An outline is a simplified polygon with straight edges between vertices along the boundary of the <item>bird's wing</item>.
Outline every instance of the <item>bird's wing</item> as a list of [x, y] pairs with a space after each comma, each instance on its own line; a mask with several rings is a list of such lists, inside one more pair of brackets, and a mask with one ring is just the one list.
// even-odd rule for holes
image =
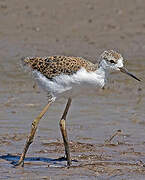
[[46, 57], [30, 57], [22, 58], [22, 62], [24, 66], [26, 65], [31, 68], [32, 71], [35, 70], [39, 71], [41, 73], [46, 77], [50, 79], [57, 76], [61, 74], [71, 75], [74, 73], [75, 73], [83, 67], [84, 68], [88, 71], [94, 71], [96, 70], [96, 66], [94, 66], [94, 64], [89, 61], [84, 59], [80, 57], [59, 56], [58, 56], [50, 56]]

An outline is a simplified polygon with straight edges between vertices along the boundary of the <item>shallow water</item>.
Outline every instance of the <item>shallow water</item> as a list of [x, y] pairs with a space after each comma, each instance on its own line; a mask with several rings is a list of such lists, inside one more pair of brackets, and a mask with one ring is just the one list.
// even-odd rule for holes
[[[129, 34], [125, 35], [129, 45], [123, 45], [121, 40], [119, 49], [127, 48], [123, 50], [128, 57], [128, 62], [126, 65], [130, 71], [143, 81], [139, 82], [121, 73], [116, 73], [111, 75], [111, 80], [104, 90], [96, 90], [96, 95], [88, 93], [86, 97], [80, 96], [74, 99], [67, 120], [67, 125], [72, 159], [74, 159], [72, 168], [68, 169], [64, 168], [66, 163], [64, 159], [57, 159], [65, 155], [58, 123], [64, 108], [66, 101], [65, 99], [60, 99], [54, 103], [41, 121], [35, 139], [28, 152], [24, 168], [13, 168], [11, 162], [17, 160], [23, 149], [26, 138], [30, 130], [31, 122], [39, 113], [47, 102], [47, 95], [37, 87], [33, 88], [34, 83], [31, 77], [26, 73], [22, 71], [19, 65], [20, 58], [24, 56], [60, 54], [75, 55], [91, 56], [94, 61], [96, 54], [96, 47], [100, 53], [105, 46], [107, 34], [104, 34], [104, 38], [98, 39], [100, 46], [96, 43], [92, 45], [89, 44], [92, 34], [88, 39], [82, 35], [81, 30], [76, 35], [77, 27], [73, 23], [71, 27], [63, 32], [63, 27], [61, 24], [61, 35], [56, 37], [56, 30], [58, 18], [52, 11], [52, 16], [48, 16], [50, 20], [46, 26], [54, 25], [54, 32], [47, 31], [47, 29], [40, 29], [36, 28], [38, 22], [38, 27], [45, 24], [47, 17], [44, 4], [27, 2], [27, 6], [23, 9], [23, 3], [17, 4], [18, 10], [14, 4], [9, 3], [7, 1], [0, 2], [2, 13], [0, 17], [4, 22], [8, 22], [8, 24], [4, 23], [0, 32], [2, 36], [0, 40], [0, 128], [0, 178], [3, 179], [109, 179], [145, 179], [145, 140], [144, 135], [145, 123], [144, 119], [145, 115], [144, 106], [145, 108], [145, 84], [144, 80], [145, 64], [143, 49], [144, 39], [140, 37], [143, 31], [142, 28], [138, 29], [140, 35], [133, 31], [135, 40], [131, 41]], [[81, 12], [76, 15], [78, 16], [77, 23], [82, 31], [85, 24], [85, 20], [82, 24]], [[90, 13], [90, 8], [97, 8], [86, 0], [83, 8], [89, 8], [85, 13]], [[99, 33], [99, 29], [95, 29], [97, 26], [94, 22], [94, 26], [90, 25], [93, 34]], [[122, 130], [111, 141], [106, 142], [118, 130]], [[139, 38], [140, 53], [136, 53], [137, 49], [136, 44]], [[60, 9], [61, 4], [55, 4], [55, 11]], [[66, 8], [72, 5], [63, 0], [64, 5]], [[140, 10], [138, 14], [138, 19], [144, 17]], [[110, 48], [111, 39], [108, 39], [108, 44], [107, 48]], [[65, 17], [65, 9], [61, 13], [61, 17]], [[73, 38], [74, 34], [79, 38], [76, 42]], [[111, 36], [115, 44], [117, 36]], [[72, 17], [66, 17], [68, 24]], [[37, 22], [33, 22], [28, 18], [29, 16]], [[89, 35], [90, 29], [88, 28], [85, 32]], [[112, 32], [111, 27], [109, 26], [107, 31]], [[104, 16], [99, 15], [105, 23]], [[125, 32], [131, 31], [127, 26]], [[124, 32], [118, 30], [118, 35]], [[138, 5], [139, 10], [144, 8]], [[36, 8], [41, 7], [38, 12]], [[75, 10], [75, 5], [73, 5], [73, 10]], [[95, 11], [91, 14], [95, 16]], [[15, 19], [16, 26], [13, 25]], [[132, 21], [132, 26], [136, 23]], [[129, 48], [134, 46], [134, 50]], [[104, 14], [107, 18], [108, 13]], [[127, 10], [129, 18], [130, 13]], [[120, 7], [116, 4], [116, 8]], [[111, 6], [109, 11], [111, 13]]]

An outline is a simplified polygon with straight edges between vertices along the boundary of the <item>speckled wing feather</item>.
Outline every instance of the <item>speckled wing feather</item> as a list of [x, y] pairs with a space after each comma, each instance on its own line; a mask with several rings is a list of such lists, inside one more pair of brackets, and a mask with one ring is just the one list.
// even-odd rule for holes
[[76, 57], [58, 56], [50, 56], [46, 57], [30, 57], [22, 58], [22, 61], [24, 65], [26, 65], [32, 69], [30, 70], [36, 70], [43, 74], [43, 75], [49, 79], [51, 79], [61, 74], [71, 75], [76, 72], [83, 67], [84, 68], [88, 71], [94, 71], [97, 69], [97, 65], [92, 63], [91, 62], [84, 59], [80, 57]]

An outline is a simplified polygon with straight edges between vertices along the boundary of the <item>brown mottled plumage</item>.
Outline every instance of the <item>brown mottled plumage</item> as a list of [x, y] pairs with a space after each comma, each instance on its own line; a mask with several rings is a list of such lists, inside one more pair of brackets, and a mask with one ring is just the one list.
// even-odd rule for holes
[[118, 53], [113, 50], [107, 50], [109, 51], [104, 51], [101, 56], [101, 59], [105, 59], [107, 61], [111, 61], [111, 62], [116, 64], [119, 58], [120, 59], [122, 57], [121, 54]]
[[97, 64], [94, 64], [89, 61], [86, 60], [80, 57], [54, 56], [50, 56], [46, 57], [27, 57], [22, 59], [24, 65], [28, 65], [32, 70], [36, 70], [43, 74], [43, 75], [49, 79], [50, 79], [61, 74], [71, 75], [76, 72], [83, 67], [84, 68], [89, 72], [90, 71], [94, 71], [98, 68]]

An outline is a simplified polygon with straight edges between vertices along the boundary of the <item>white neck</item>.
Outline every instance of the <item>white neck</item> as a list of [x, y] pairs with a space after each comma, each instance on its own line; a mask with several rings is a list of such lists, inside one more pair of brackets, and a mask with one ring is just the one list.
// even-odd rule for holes
[[110, 71], [106, 69], [104, 69], [101, 65], [96, 71], [97, 75], [103, 76], [101, 77], [105, 79], [105, 80], [106, 82], [110, 73]]

